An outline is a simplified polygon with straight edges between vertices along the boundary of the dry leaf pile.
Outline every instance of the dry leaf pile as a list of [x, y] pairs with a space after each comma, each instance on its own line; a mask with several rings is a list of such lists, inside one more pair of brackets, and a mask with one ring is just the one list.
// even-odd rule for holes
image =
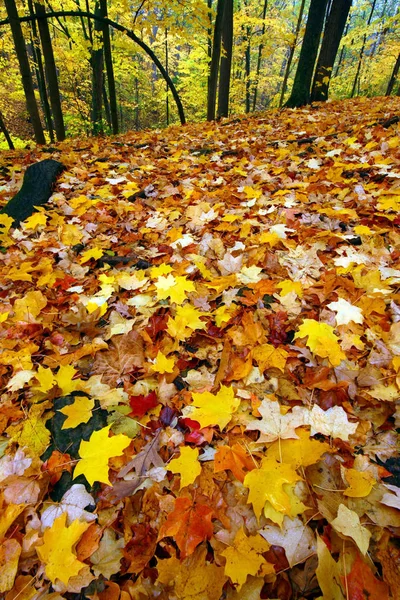
[[398, 599], [400, 586], [400, 487], [397, 438], [400, 373], [400, 169], [399, 98], [360, 99], [219, 122], [123, 135], [114, 139], [77, 139], [46, 149], [3, 154], [0, 158], [0, 198], [3, 204], [17, 192], [26, 165], [51, 156], [66, 165], [49, 203], [15, 229], [7, 216], [1, 215], [0, 402], [0, 591], [6, 600], [77, 598], [108, 600], [257, 598]]

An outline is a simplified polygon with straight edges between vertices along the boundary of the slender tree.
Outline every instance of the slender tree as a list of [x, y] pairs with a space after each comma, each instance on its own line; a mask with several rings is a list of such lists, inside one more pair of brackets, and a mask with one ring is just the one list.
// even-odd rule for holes
[[353, 0], [333, 0], [331, 5], [330, 10], [325, 27], [320, 51], [318, 59], [312, 88], [311, 95], [311, 101], [327, 101], [329, 88], [333, 67], [351, 6]]
[[61, 141], [65, 139], [65, 129], [61, 104], [61, 100], [58, 82], [58, 77], [57, 72], [48, 22], [46, 15], [45, 7], [39, 2], [35, 2], [35, 9], [38, 19], [38, 24], [45, 66], [45, 70], [49, 92], [50, 101], [56, 134], [57, 140]]
[[298, 39], [302, 21], [304, 12], [305, 4], [305, 0], [301, 0], [301, 3], [295, 30], [293, 40], [290, 46], [285, 70], [283, 80], [280, 98], [279, 103], [279, 107], [282, 107], [283, 102], [287, 87], [287, 83], [289, 76], [293, 59], [294, 54]]
[[[108, 24], [103, 24], [103, 33], [104, 59], [106, 68], [110, 114], [112, 128], [113, 134], [118, 134], [119, 130], [118, 121], [118, 115], [115, 80], [112, 56], [110, 32]], [[107, 18], [108, 15], [107, 10], [107, 0], [100, 0], [100, 8], [103, 17]]]
[[223, 19], [222, 34], [221, 34], [223, 46], [225, 52], [221, 58], [220, 65], [219, 89], [218, 96], [218, 108], [217, 113], [218, 117], [228, 116], [229, 108], [229, 99], [231, 72], [233, 41], [233, 0], [225, 0]]
[[285, 106], [293, 108], [302, 106], [310, 102], [310, 89], [321, 35], [324, 23], [328, 0], [311, 0], [308, 15], [306, 28], [303, 40], [298, 64], [291, 94]]
[[263, 10], [262, 17], [263, 21], [261, 33], [261, 40], [258, 48], [258, 52], [256, 69], [254, 85], [253, 100], [253, 111], [256, 111], [258, 88], [261, 67], [262, 54], [264, 45], [263, 42], [264, 37], [266, 28], [265, 22], [268, 4], [268, 0], [264, 0]]
[[[96, 19], [94, 25], [93, 43], [91, 55], [92, 75], [92, 109], [91, 113], [92, 125], [92, 131], [95, 136], [103, 132], [102, 113], [103, 74], [103, 54], [102, 37], [103, 25], [100, 21]], [[96, 2], [95, 9], [95, 16], [102, 16], [99, 2]]]
[[[356, 94], [357, 86], [359, 82], [359, 78], [361, 70], [361, 66], [365, 50], [366, 43], [367, 37], [366, 33], [363, 34], [363, 40], [360, 52], [355, 76], [352, 89], [351, 96], [352, 98]], [[367, 23], [367, 28], [370, 25], [374, 12], [376, 4], [376, 0], [373, 0], [369, 16]]]
[[218, 77], [221, 49], [222, 27], [225, 0], [218, 0], [216, 17], [214, 26], [214, 30], [211, 61], [210, 68], [209, 82], [207, 104], [207, 120], [214, 120], [215, 116], [217, 92]]
[[7, 128], [3, 115], [0, 110], [0, 130], [4, 135], [6, 139], [9, 149], [14, 150], [15, 148]]
[[33, 82], [25, 42], [16, 5], [14, 0], [4, 0], [13, 37], [15, 48], [20, 70], [27, 108], [33, 128], [36, 141], [39, 144], [45, 144], [46, 140], [44, 135], [34, 92]]
[[400, 52], [398, 55], [394, 66], [392, 72], [386, 91], [386, 96], [390, 96], [394, 88], [398, 75], [400, 68]]

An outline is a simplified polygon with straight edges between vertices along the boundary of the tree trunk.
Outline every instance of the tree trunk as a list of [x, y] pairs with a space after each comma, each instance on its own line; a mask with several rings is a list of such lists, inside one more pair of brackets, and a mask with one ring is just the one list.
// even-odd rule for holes
[[290, 47], [289, 54], [284, 75], [279, 103], [279, 107], [282, 107], [283, 102], [286, 91], [288, 78], [289, 78], [290, 71], [293, 58], [302, 22], [305, 5], [305, 0], [302, 0], [298, 17], [293, 42]]
[[10, 150], [14, 150], [15, 148], [7, 128], [2, 114], [0, 110], [0, 131], [3, 133], [5, 137]]
[[310, 102], [310, 90], [316, 58], [325, 17], [326, 8], [328, 0], [311, 0], [307, 22], [294, 82], [291, 94], [285, 106], [292, 108], [302, 106]]
[[330, 81], [334, 64], [352, 2], [352, 0], [333, 0], [325, 28], [322, 42], [316, 68], [311, 94], [311, 101], [327, 101]]
[[233, 0], [225, 0], [223, 16], [222, 34], [221, 35], [225, 53], [225, 55], [221, 57], [218, 100], [218, 117], [227, 117], [229, 112], [229, 99], [233, 42]]
[[65, 130], [61, 105], [61, 101], [59, 89], [57, 72], [54, 57], [48, 22], [44, 6], [36, 1], [35, 6], [36, 15], [39, 17], [38, 24], [45, 65], [45, 71], [48, 85], [50, 101], [56, 134], [58, 142], [65, 140]]
[[245, 62], [245, 110], [246, 114], [250, 112], [250, 98], [251, 84], [250, 80], [251, 72], [251, 56], [250, 33], [250, 27], [246, 27], [246, 39]]
[[264, 0], [263, 13], [263, 17], [262, 15], [263, 22], [261, 34], [261, 41], [258, 48], [258, 53], [256, 70], [254, 87], [253, 98], [253, 111], [257, 110], [256, 109], [257, 97], [258, 91], [258, 87], [261, 65], [262, 53], [264, 45], [263, 42], [263, 37], [265, 34], [265, 21], [268, 4], [268, 0]]
[[[36, 20], [32, 20], [31, 24], [32, 34], [31, 39], [33, 56], [35, 63], [35, 67], [36, 77], [38, 85], [42, 108], [44, 114], [47, 130], [49, 134], [50, 140], [53, 144], [55, 140], [52, 121], [50, 106], [47, 93], [44, 70], [37, 28], [36, 24]], [[33, 0], [28, 0], [29, 12], [31, 16], [34, 15]]]
[[207, 96], [210, 92], [210, 74], [212, 55], [212, 0], [207, 0], [208, 16], [207, 42], [207, 49], [208, 63], [209, 69], [207, 81]]
[[[92, 110], [91, 114], [92, 126], [92, 131], [93, 135], [98, 135], [103, 133], [102, 116], [102, 98], [103, 76], [103, 51], [101, 35], [103, 28], [103, 26], [100, 21], [95, 20], [94, 27], [93, 45], [91, 54], [92, 76]], [[102, 16], [101, 14], [99, 2], [96, 2], [95, 11], [95, 15]]]
[[400, 69], [400, 52], [396, 60], [387, 88], [385, 96], [390, 96], [392, 92], [397, 79], [398, 74]]
[[[112, 130], [114, 135], [119, 134], [117, 101], [116, 96], [116, 90], [113, 66], [112, 57], [110, 33], [108, 24], [103, 24], [103, 31], [104, 57], [107, 76], [108, 92], [110, 111]], [[100, 6], [103, 17], [107, 17], [107, 0], [100, 0]]]
[[[362, 61], [365, 49], [366, 42], [367, 38], [366, 34], [363, 35], [363, 41], [359, 56], [356, 73], [353, 84], [351, 95], [352, 98], [355, 95], [360, 74]], [[367, 26], [369, 26], [371, 22], [374, 11], [375, 10], [376, 0], [373, 0], [369, 17], [367, 22]]]
[[41, 122], [34, 92], [31, 72], [24, 38], [15, 2], [15, 0], [4, 0], [11, 28], [17, 57], [19, 64], [23, 87], [25, 95], [27, 108], [33, 128], [36, 142], [39, 144], [44, 144], [46, 143]]
[[220, 59], [221, 47], [222, 24], [225, 0], [218, 0], [216, 18], [214, 27], [214, 31], [212, 53], [210, 68], [209, 83], [207, 105], [207, 120], [211, 121], [215, 119], [215, 114], [217, 90], [218, 76]]
[[[165, 68], [167, 73], [169, 74], [169, 66], [168, 45], [168, 30], [166, 27], [165, 32]], [[169, 110], [169, 103], [168, 88], [168, 84], [166, 84], [166, 125], [169, 126], [170, 119]]]

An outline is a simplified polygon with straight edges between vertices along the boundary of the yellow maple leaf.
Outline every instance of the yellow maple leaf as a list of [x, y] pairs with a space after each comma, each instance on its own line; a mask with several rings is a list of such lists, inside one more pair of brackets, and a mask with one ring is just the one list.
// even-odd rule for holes
[[192, 281], [188, 280], [185, 276], [174, 276], [169, 274], [166, 276], [160, 276], [155, 284], [157, 291], [157, 299], [162, 300], [170, 298], [171, 302], [181, 305], [187, 297], [187, 292], [195, 291], [196, 289]]
[[45, 426], [44, 420], [41, 415], [43, 411], [43, 405], [34, 405], [30, 410], [27, 418], [21, 423], [8, 427], [6, 431], [14, 443], [18, 443], [21, 448], [25, 448], [25, 453], [36, 457], [41, 455], [47, 448], [50, 442], [50, 432]]
[[259, 243], [262, 244], [268, 243], [271, 247], [273, 247], [278, 244], [281, 240], [281, 238], [276, 234], [278, 233], [270, 232], [265, 232], [260, 235], [259, 239]]
[[274, 509], [284, 514], [289, 515], [291, 510], [291, 503], [288, 494], [284, 491], [283, 486], [286, 483], [294, 483], [303, 479], [297, 474], [293, 465], [280, 463], [274, 459], [267, 457], [263, 459], [260, 469], [255, 469], [248, 473], [244, 480], [244, 486], [249, 488], [249, 494], [247, 502], [253, 504], [253, 509], [257, 518], [259, 518], [266, 502], [268, 500]]
[[[289, 497], [290, 507], [287, 517], [293, 518], [307, 510], [308, 508], [300, 499], [296, 494], [294, 488], [293, 484], [283, 484], [283, 490], [287, 495]], [[264, 516], [269, 519], [281, 527], [283, 526], [285, 515], [281, 512], [277, 511], [268, 500], [267, 500], [264, 506]]]
[[320, 441], [310, 437], [310, 432], [300, 426], [296, 432], [298, 439], [281, 439], [271, 444], [267, 451], [268, 458], [287, 464], [291, 464], [296, 469], [300, 467], [306, 467], [316, 463], [325, 452], [332, 452], [331, 446], [328, 443]]
[[63, 395], [67, 395], [74, 391], [78, 389], [81, 382], [79, 379], [73, 380], [74, 375], [77, 373], [76, 369], [71, 365], [61, 365], [57, 373], [54, 378]]
[[68, 528], [66, 525], [67, 513], [63, 512], [54, 522], [53, 525], [45, 530], [43, 537], [44, 545], [35, 547], [40, 559], [45, 565], [45, 572], [48, 579], [53, 583], [58, 579], [67, 585], [70, 578], [77, 575], [86, 565], [77, 559], [74, 548], [82, 535], [88, 528], [90, 524], [75, 519]]
[[172, 459], [166, 468], [173, 473], [177, 473], [181, 475], [180, 488], [181, 489], [193, 483], [197, 477], [201, 472], [201, 465], [198, 460], [199, 452], [197, 448], [192, 449], [191, 447], [187, 446], [180, 448], [180, 457]]
[[173, 339], [183, 340], [190, 336], [194, 330], [204, 329], [206, 327], [206, 323], [200, 319], [202, 316], [206, 316], [207, 313], [200, 311], [190, 304], [188, 303], [183, 306], [178, 306], [176, 310], [175, 318], [170, 317], [167, 324], [167, 330]]
[[122, 455], [124, 449], [130, 445], [131, 439], [123, 434], [119, 434], [110, 438], [108, 434], [111, 427], [110, 425], [92, 433], [89, 441], [82, 440], [79, 449], [79, 455], [81, 459], [77, 464], [74, 471], [74, 478], [81, 474], [85, 476], [90, 485], [97, 481], [111, 485], [108, 475], [108, 462], [110, 458]]
[[338, 338], [334, 333], [334, 328], [326, 323], [320, 323], [313, 319], [304, 319], [302, 324], [299, 328], [298, 332], [295, 334], [294, 339], [308, 337], [308, 340], [306, 344], [314, 354], [323, 358], [328, 358], [332, 366], [338, 366], [342, 360], [346, 360], [346, 356], [342, 351], [338, 342]]
[[42, 310], [47, 304], [47, 299], [39, 290], [34, 290], [26, 293], [24, 297], [15, 301], [14, 306], [14, 317], [16, 321], [34, 322]]
[[287, 279], [277, 284], [277, 288], [281, 289], [280, 297], [282, 297], [287, 295], [293, 291], [299, 298], [303, 298], [303, 287], [301, 282], [297, 282]]
[[72, 246], [80, 243], [83, 237], [83, 232], [76, 225], [67, 223], [62, 225], [61, 241], [64, 245], [68, 246]]
[[224, 303], [214, 311], [213, 316], [214, 314], [215, 323], [217, 327], [221, 327], [222, 324], [225, 323], [229, 322], [232, 317], [234, 312], [235, 312], [236, 308], [235, 306], [231, 307], [227, 307]]
[[62, 408], [58, 411], [67, 416], [67, 418], [64, 422], [61, 429], [76, 428], [79, 424], [88, 422], [92, 415], [92, 411], [95, 405], [94, 400], [86, 397], [76, 397], [73, 403]]
[[199, 422], [202, 428], [212, 425], [219, 425], [221, 430], [228, 424], [231, 419], [232, 415], [238, 408], [240, 404], [240, 399], [235, 397], [233, 388], [222, 385], [217, 394], [213, 394], [210, 392], [192, 393], [193, 405], [186, 407], [183, 411], [183, 415]]
[[45, 393], [52, 389], [55, 384], [55, 379], [52, 370], [48, 368], [43, 367], [40, 365], [37, 372], [35, 373], [35, 377], [39, 382], [40, 386], [35, 386], [35, 390]]
[[253, 349], [253, 357], [257, 362], [261, 372], [267, 369], [272, 368], [276, 368], [283, 372], [284, 372], [285, 365], [289, 354], [285, 349], [281, 348], [276, 348], [270, 344], [263, 344]]
[[36, 212], [25, 220], [23, 223], [23, 228], [26, 229], [30, 229], [35, 230], [39, 227], [43, 227], [46, 226], [47, 220], [47, 216], [42, 212]]
[[375, 479], [371, 473], [367, 471], [359, 471], [355, 469], [352, 468], [348, 469], [343, 469], [344, 480], [348, 483], [349, 487], [343, 492], [345, 496], [358, 498], [365, 497], [369, 495], [373, 487], [376, 483]]
[[92, 259], [92, 258], [96, 260], [102, 257], [103, 255], [103, 250], [99, 248], [93, 248], [87, 250], [83, 252], [79, 260], [80, 264], [83, 264], [87, 262]]
[[158, 351], [155, 361], [155, 363], [151, 365], [151, 369], [156, 372], [162, 374], [169, 373], [173, 373], [175, 361], [174, 358], [168, 358], [160, 351]]
[[[236, 534], [233, 545], [224, 550], [221, 554], [226, 558], [225, 571], [225, 575], [229, 576], [233, 584], [238, 584], [238, 591], [246, 581], [248, 575], [256, 575], [259, 571], [262, 565], [268, 565], [262, 554], [270, 549], [270, 545], [261, 535], [257, 534], [247, 537], [244, 530], [242, 526]], [[269, 573], [275, 572], [271, 563]], [[265, 571], [262, 572], [265, 576]]]

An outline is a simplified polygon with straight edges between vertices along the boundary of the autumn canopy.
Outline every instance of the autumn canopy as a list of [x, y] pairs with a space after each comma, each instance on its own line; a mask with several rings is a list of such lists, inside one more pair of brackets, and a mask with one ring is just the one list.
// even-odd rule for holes
[[400, 370], [399, 97], [334, 102], [199, 125], [173, 126], [161, 132], [129, 133], [112, 138], [78, 138], [32, 150], [5, 152], [0, 156], [0, 202], [3, 207], [17, 193], [27, 166], [49, 157], [64, 165], [49, 201], [16, 227], [7, 213], [0, 214], [0, 383], [0, 591], [6, 600], [111, 599], [330, 599], [398, 599], [400, 556], [396, 539], [400, 530], [400, 487], [397, 440]]

